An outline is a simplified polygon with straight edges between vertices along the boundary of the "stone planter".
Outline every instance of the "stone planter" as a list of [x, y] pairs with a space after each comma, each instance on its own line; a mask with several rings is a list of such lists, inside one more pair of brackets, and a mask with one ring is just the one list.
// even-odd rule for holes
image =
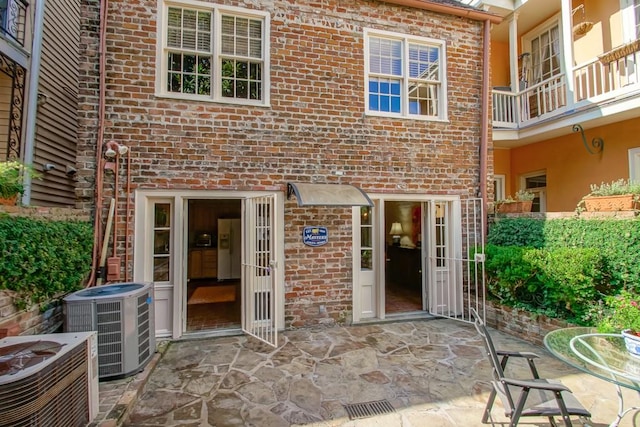
[[498, 213], [526, 213], [531, 212], [532, 206], [533, 201], [517, 201], [513, 202], [500, 203], [496, 204], [496, 208]]
[[602, 196], [588, 197], [584, 198], [585, 208], [587, 212], [622, 211], [630, 211], [638, 208], [638, 202], [634, 200], [634, 195], [630, 194], [625, 195], [609, 196]]
[[622, 330], [622, 335], [624, 339], [626, 348], [628, 352], [635, 356], [640, 357], [640, 337], [636, 333], [631, 331], [630, 329]]

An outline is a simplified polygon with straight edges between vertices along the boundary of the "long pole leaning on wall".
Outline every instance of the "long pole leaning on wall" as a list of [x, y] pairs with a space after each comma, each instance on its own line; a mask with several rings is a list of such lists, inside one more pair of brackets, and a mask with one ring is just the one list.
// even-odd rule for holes
[[102, 190], [104, 169], [103, 164], [104, 132], [104, 125], [106, 88], [106, 36], [107, 18], [108, 0], [100, 0], [99, 43], [99, 90], [97, 135], [96, 148], [94, 198], [94, 238], [91, 274], [87, 282], [87, 286], [93, 286], [96, 282], [96, 278], [98, 274], [100, 251], [98, 250], [99, 246], [102, 242], [102, 217], [101, 213], [103, 200]]

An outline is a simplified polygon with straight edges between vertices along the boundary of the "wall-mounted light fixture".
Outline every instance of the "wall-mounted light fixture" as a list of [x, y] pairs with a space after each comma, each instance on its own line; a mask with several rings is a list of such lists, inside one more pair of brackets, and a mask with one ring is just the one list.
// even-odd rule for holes
[[397, 222], [393, 222], [389, 234], [392, 235], [393, 243], [394, 245], [398, 246], [400, 243], [401, 236], [403, 232], [402, 228], [401, 223]]
[[106, 144], [105, 157], [112, 159], [113, 158], [117, 156], [115, 155], [123, 155], [127, 153], [129, 148], [124, 145], [119, 144], [112, 140]]
[[576, 124], [571, 128], [575, 132], [580, 132], [582, 137], [583, 143], [585, 147], [590, 154], [594, 154], [601, 153], [604, 148], [604, 141], [602, 138], [596, 137], [593, 138], [590, 144], [587, 142], [584, 130], [580, 124]]

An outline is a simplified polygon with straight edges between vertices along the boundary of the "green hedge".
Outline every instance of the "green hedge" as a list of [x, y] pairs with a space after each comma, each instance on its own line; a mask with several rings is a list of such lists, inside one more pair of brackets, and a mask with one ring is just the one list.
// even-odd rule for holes
[[627, 289], [635, 293], [640, 293], [640, 221], [632, 219], [619, 220], [615, 219], [554, 219], [546, 220], [527, 218], [510, 218], [500, 220], [491, 225], [486, 243], [501, 246], [521, 246], [552, 250], [562, 248], [592, 248], [598, 251], [601, 261], [603, 278], [614, 292], [623, 289]]
[[30, 303], [42, 303], [61, 293], [67, 293], [81, 288], [90, 271], [93, 239], [92, 225], [86, 222], [68, 221], [50, 221], [19, 217], [1, 216], [0, 221], [0, 289], [9, 289], [17, 292], [16, 306], [23, 309]]
[[505, 246], [487, 245], [485, 249], [486, 258], [485, 267], [487, 286], [490, 296], [506, 305], [524, 308], [528, 310], [581, 323], [588, 317], [594, 302], [602, 292], [608, 292], [609, 288], [602, 274], [602, 260], [597, 250], [592, 248], [558, 248], [550, 250], [517, 246]]

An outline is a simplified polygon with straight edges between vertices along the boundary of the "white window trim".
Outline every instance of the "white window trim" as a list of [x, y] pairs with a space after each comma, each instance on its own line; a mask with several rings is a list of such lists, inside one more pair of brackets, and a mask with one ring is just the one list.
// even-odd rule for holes
[[622, 20], [622, 29], [623, 43], [628, 43], [634, 41], [636, 38], [635, 28], [636, 24], [636, 20], [634, 10], [634, 0], [620, 0], [620, 5]]
[[[560, 71], [559, 75], [566, 73], [563, 59], [564, 51], [563, 46], [564, 46], [561, 15], [557, 14], [528, 32], [522, 36], [522, 52], [532, 53], [532, 40], [551, 28], [557, 24], [559, 31], [559, 54], [558, 54], [560, 66]], [[533, 78], [534, 69], [530, 69], [531, 74], [530, 78]], [[533, 67], [533, 58], [531, 58], [531, 67]], [[534, 83], [529, 82], [529, 86]]]
[[635, 182], [640, 183], [640, 147], [636, 148], [628, 149], [629, 165], [629, 179]]
[[[446, 41], [430, 38], [367, 28], [364, 28], [363, 32], [364, 42], [364, 64], [365, 68], [364, 77], [364, 85], [365, 115], [370, 116], [388, 117], [427, 121], [448, 122], [448, 101], [446, 63]], [[405, 67], [408, 54], [408, 49], [407, 44], [412, 42], [420, 44], [425, 44], [435, 46], [440, 50], [440, 57], [439, 70], [441, 89], [438, 102], [438, 111], [440, 112], [439, 117], [418, 115], [413, 115], [408, 113], [408, 91], [406, 87], [408, 78], [404, 71], [401, 77], [402, 83], [402, 102], [401, 113], [395, 113], [369, 110], [369, 37], [378, 37], [389, 38], [403, 41], [403, 68]]]
[[[166, 1], [158, 0], [157, 7], [157, 30], [155, 95], [162, 98], [180, 99], [184, 100], [270, 107], [270, 14], [266, 12], [216, 4], [194, 0], [172, 0]], [[212, 92], [210, 96], [194, 95], [167, 91], [167, 70], [165, 66], [167, 59], [165, 48], [167, 42], [166, 19], [167, 11], [170, 6], [183, 7], [204, 10], [211, 12], [214, 29], [212, 36], [212, 71], [211, 82]], [[262, 71], [263, 79], [262, 100], [241, 99], [222, 97], [220, 88], [218, 71], [219, 47], [221, 42], [220, 23], [222, 13], [230, 13], [237, 16], [243, 16], [263, 20], [263, 59], [264, 67]]]
[[547, 176], [547, 170], [539, 170], [537, 171], [531, 172], [520, 175], [519, 180], [520, 181], [519, 190], [526, 190], [538, 196], [540, 200], [540, 212], [547, 212], [546, 203], [546, 193], [547, 187], [542, 187], [532, 188], [526, 189], [526, 178], [529, 178], [543, 175]]

